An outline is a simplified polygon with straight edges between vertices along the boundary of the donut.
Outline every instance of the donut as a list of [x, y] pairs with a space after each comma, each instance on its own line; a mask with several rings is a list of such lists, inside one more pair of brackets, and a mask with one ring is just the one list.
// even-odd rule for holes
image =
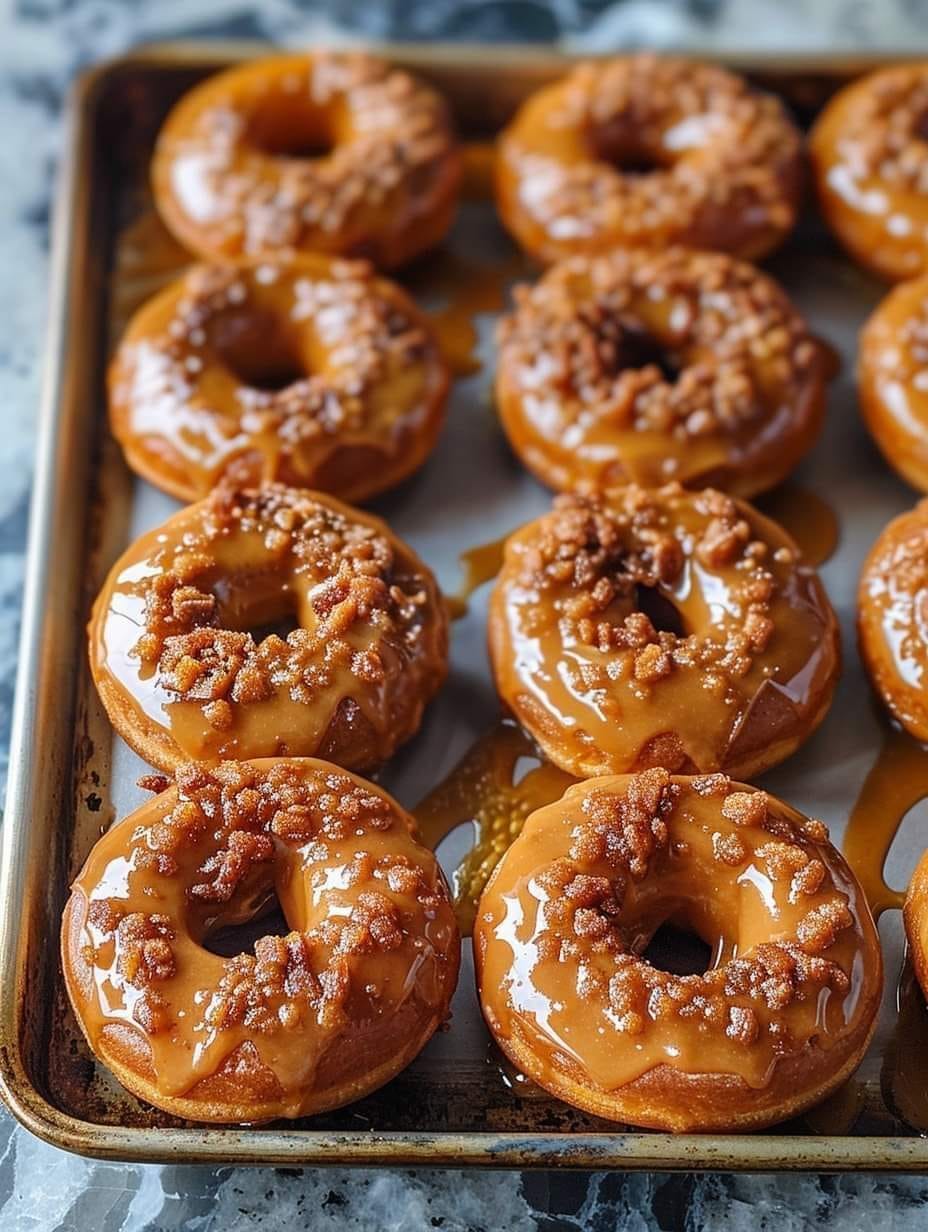
[[854, 259], [877, 276], [896, 282], [928, 270], [928, 63], [896, 65], [861, 77], [837, 93], [824, 108], [810, 134], [809, 149], [822, 213], [835, 236]]
[[673, 484], [653, 491], [631, 486], [605, 496], [561, 495], [548, 512], [509, 537], [489, 608], [489, 651], [500, 699], [558, 767], [579, 778], [638, 771], [658, 765], [679, 773], [725, 772], [746, 779], [783, 760], [809, 736], [827, 713], [841, 665], [838, 622], [815, 570], [801, 562], [798, 548], [783, 529], [745, 504], [712, 489], [692, 494]]
[[860, 333], [857, 367], [859, 401], [866, 425], [889, 465], [909, 483], [924, 492], [928, 492], [928, 337], [928, 275], [895, 286], [873, 312]]
[[907, 890], [903, 907], [904, 928], [907, 942], [907, 955], [924, 996], [928, 1001], [928, 851], [924, 851], [917, 864]]
[[[412, 819], [382, 789], [321, 760], [291, 759], [184, 766], [173, 785], [115, 825], [96, 843], [74, 884], [63, 917], [61, 948], [67, 993], [90, 1048], [128, 1090], [170, 1114], [207, 1122], [253, 1122], [305, 1116], [354, 1101], [387, 1082], [413, 1059], [447, 1016], [459, 966], [459, 936], [444, 879], [433, 855], [415, 840]], [[263, 935], [247, 951], [226, 957], [208, 948], [208, 941], [226, 926], [258, 920], [277, 899], [286, 919], [287, 935]]]
[[374, 57], [358, 52], [326, 50], [308, 54], [277, 55], [228, 69], [195, 86], [173, 107], [159, 134], [152, 164], [152, 182], [156, 205], [166, 224], [183, 244], [202, 257], [250, 261], [311, 252], [367, 257], [384, 269], [401, 265], [440, 242], [449, 228], [455, 212], [461, 170], [459, 153], [444, 100], [426, 84]]
[[919, 741], [928, 742], [928, 652], [928, 499], [890, 522], [880, 534], [864, 562], [858, 589], [858, 640], [861, 657], [873, 685], [892, 717]]
[[782, 482], [817, 438], [824, 416], [829, 360], [779, 285], [755, 268], [721, 253], [700, 253], [677, 248], [658, 253], [629, 248], [594, 258], [572, 257], [550, 268], [536, 285], [517, 289], [515, 311], [500, 323], [496, 399], [502, 424], [517, 455], [542, 482], [560, 491], [588, 487], [608, 488], [631, 482], [653, 487], [675, 479], [690, 486], [715, 486], [748, 497]]
[[[810, 820], [774, 797], [719, 774], [685, 778], [655, 767], [635, 775], [598, 777], [569, 788], [561, 800], [534, 812], [497, 867], [478, 905], [474, 952], [480, 1001], [488, 1027], [505, 1055], [531, 1079], [564, 1101], [603, 1118], [674, 1132], [757, 1129], [797, 1114], [840, 1085], [857, 1067], [872, 1035], [883, 986], [880, 942], [863, 892], [820, 821]], [[712, 953], [705, 973], [675, 974], [652, 965], [645, 952], [653, 936], [667, 922], [697, 935]]]
[[319, 756], [352, 769], [373, 767], [385, 760], [418, 729], [425, 706], [446, 676], [448, 635], [445, 605], [429, 568], [379, 520], [326, 496], [271, 484], [253, 490], [224, 486], [138, 539], [115, 563], [95, 603], [89, 627], [90, 668], [101, 699], [115, 730], [151, 765], [170, 772], [185, 762], [277, 756]]
[[626, 246], [661, 248], [674, 244], [726, 251], [748, 259], [760, 258], [781, 243], [796, 221], [802, 184], [801, 137], [776, 97], [752, 89], [744, 79], [720, 68], [676, 57], [639, 54], [581, 64], [560, 80], [541, 88], [524, 102], [498, 141], [496, 192], [500, 217], [520, 245], [533, 257], [546, 263], [568, 255], [599, 253]]
[[272, 480], [329, 491], [349, 501], [363, 501], [403, 480], [421, 465], [435, 444], [442, 425], [450, 376], [426, 319], [398, 286], [375, 276], [368, 265], [312, 255], [289, 267], [265, 264], [252, 268], [198, 265], [147, 303], [134, 315], [115, 354], [109, 373], [109, 421], [132, 469], [160, 488], [185, 502], [203, 497], [224, 477], [233, 473], [240, 482]]

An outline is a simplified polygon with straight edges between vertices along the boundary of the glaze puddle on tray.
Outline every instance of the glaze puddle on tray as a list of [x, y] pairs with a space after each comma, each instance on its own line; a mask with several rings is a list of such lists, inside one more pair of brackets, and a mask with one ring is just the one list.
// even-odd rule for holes
[[434, 850], [460, 825], [469, 824], [475, 829], [474, 844], [452, 872], [451, 881], [458, 918], [463, 935], [470, 935], [480, 894], [501, 856], [519, 833], [531, 812], [560, 798], [574, 779], [545, 760], [527, 735], [512, 720], [502, 720], [478, 739], [448, 776], [426, 796], [414, 811], [423, 842]]

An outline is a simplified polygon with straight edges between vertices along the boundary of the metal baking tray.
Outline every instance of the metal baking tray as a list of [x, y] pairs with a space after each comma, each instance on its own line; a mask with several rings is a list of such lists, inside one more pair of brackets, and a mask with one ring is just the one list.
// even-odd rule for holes
[[[69, 882], [102, 829], [141, 801], [135, 780], [145, 768], [110, 731], [87, 674], [84, 629], [90, 603], [108, 565], [127, 542], [177, 506], [129, 474], [105, 428], [104, 371], [115, 332], [128, 307], [158, 282], [145, 263], [146, 170], [154, 135], [171, 102], [203, 75], [267, 48], [205, 44], [146, 49], [97, 69], [79, 81], [72, 101], [55, 222], [50, 334], [33, 505], [11, 767], [0, 868], [0, 1091], [23, 1125], [55, 1145], [90, 1156], [156, 1162], [686, 1169], [918, 1170], [928, 1165], [928, 1146], [908, 1098], [928, 1092], [928, 1013], [904, 974], [898, 1018], [895, 985], [903, 964], [900, 913], [887, 910], [880, 923], [889, 973], [882, 1023], [858, 1076], [825, 1106], [766, 1134], [736, 1136], [678, 1136], [625, 1130], [574, 1111], [502, 1071], [477, 1010], [468, 945], [450, 1031], [440, 1034], [410, 1068], [377, 1094], [344, 1109], [300, 1123], [226, 1129], [191, 1125], [167, 1117], [123, 1092], [90, 1057], [66, 1005], [58, 958], [59, 919]], [[884, 291], [838, 252], [811, 208], [796, 237], [769, 263], [819, 332], [844, 356], [843, 368], [833, 387], [825, 436], [796, 478], [823, 495], [838, 515], [842, 541], [822, 572], [843, 624], [847, 666], [836, 702], [822, 730], [763, 784], [831, 826], [837, 841], [888, 728], [870, 698], [853, 643], [854, 589], [862, 555], [887, 520], [913, 503], [913, 494], [882, 464], [859, 422], [853, 385], [853, 360], [858, 326]], [[512, 460], [491, 410], [492, 300], [470, 290], [470, 309], [477, 308], [482, 369], [456, 383], [445, 437], [421, 474], [375, 506], [434, 566], [447, 592], [458, 587], [460, 552], [496, 538], [548, 506], [549, 496]], [[451, 678], [416, 740], [387, 768], [383, 781], [408, 807], [418, 803], [499, 716], [484, 649], [485, 587], [454, 626]], [[528, 90], [564, 71], [568, 58], [527, 48], [386, 46], [374, 50], [431, 78], [450, 99], [464, 138], [490, 137]], [[879, 61], [729, 57], [728, 63], [785, 94], [805, 123], [838, 84]], [[463, 276], [476, 264], [514, 268], [513, 251], [486, 202], [466, 202], [443, 262]], [[887, 861], [887, 879], [902, 887], [923, 844], [928, 808], [909, 811]], [[794, 486], [780, 508], [804, 509]]]

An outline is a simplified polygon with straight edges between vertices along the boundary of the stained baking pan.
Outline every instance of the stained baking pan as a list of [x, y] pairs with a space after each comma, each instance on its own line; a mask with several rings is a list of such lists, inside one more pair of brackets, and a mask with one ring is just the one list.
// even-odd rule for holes
[[[59, 1146], [91, 1156], [145, 1161], [316, 1164], [322, 1163], [714, 1169], [917, 1170], [928, 1164], [928, 1014], [904, 966], [898, 893], [924, 843], [928, 809], [909, 808], [881, 871], [899, 814], [928, 790], [928, 775], [874, 709], [853, 644], [854, 589], [862, 555], [886, 521], [914, 501], [880, 461], [858, 421], [852, 369], [857, 329], [883, 290], [840, 254], [812, 212], [791, 242], [770, 263], [819, 333], [843, 356], [823, 441], [770, 507], [823, 555], [836, 519], [841, 540], [822, 572], [843, 624], [847, 665], [837, 701], [822, 730], [763, 784], [828, 825], [846, 844], [886, 909], [880, 922], [889, 979], [880, 1027], [859, 1074], [824, 1106], [767, 1134], [741, 1136], [675, 1136], [626, 1130], [573, 1111], [502, 1068], [478, 1014], [468, 950], [450, 1029], [435, 1039], [415, 1064], [378, 1093], [343, 1110], [295, 1124], [219, 1129], [177, 1122], [127, 1095], [93, 1062], [66, 1007], [57, 951], [58, 922], [69, 882], [102, 829], [142, 800], [135, 781], [145, 768], [109, 730], [87, 675], [84, 629], [90, 601], [109, 563], [130, 539], [172, 512], [175, 503], [129, 475], [105, 428], [104, 371], [114, 336], [129, 309], [185, 259], [153, 222], [145, 174], [155, 132], [172, 101], [203, 75], [263, 49], [239, 45], [160, 46], [99, 67], [79, 83], [73, 99], [55, 223], [51, 317], [0, 880], [0, 1088], [9, 1107], [28, 1129]], [[504, 279], [525, 272], [486, 201], [466, 201], [446, 252], [411, 274], [413, 291], [432, 301], [447, 341], [465, 350], [444, 439], [422, 473], [376, 506], [435, 568], [447, 592], [459, 586], [461, 553], [495, 539], [547, 506], [550, 497], [511, 459], [491, 411], [492, 326]], [[499, 717], [484, 650], [485, 590], [477, 591], [454, 626], [451, 678], [419, 736], [388, 769], [383, 781], [410, 808], [442, 781]], [[449, 97], [465, 139], [487, 139], [529, 89], [565, 70], [566, 58], [527, 49], [387, 46], [377, 51], [430, 77]], [[735, 59], [730, 63], [784, 94], [805, 123], [835, 87], [876, 60]], [[894, 785], [898, 808], [875, 809], [885, 780]], [[490, 738], [473, 757], [508, 755]], [[450, 868], [461, 832], [439, 850]]]

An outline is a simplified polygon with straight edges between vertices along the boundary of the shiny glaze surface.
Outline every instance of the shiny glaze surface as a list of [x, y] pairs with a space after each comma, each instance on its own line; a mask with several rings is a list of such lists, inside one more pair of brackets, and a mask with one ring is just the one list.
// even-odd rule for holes
[[691, 487], [715, 486], [746, 498], [781, 483], [815, 441], [823, 424], [829, 359], [779, 285], [763, 272], [721, 253], [701, 253], [672, 248], [657, 252], [624, 249], [592, 259], [580, 257], [560, 262], [531, 287], [517, 289], [516, 311], [501, 323], [496, 397], [503, 425], [518, 456], [544, 482], [558, 490], [613, 487], [631, 481], [650, 487], [674, 480]]
[[783, 530], [748, 506], [717, 493], [689, 494], [672, 486], [654, 492], [629, 487], [603, 499], [558, 498], [553, 511], [511, 535], [490, 607], [490, 654], [500, 695], [555, 763], [576, 776], [625, 772], [657, 764], [685, 772], [723, 770], [746, 778], [783, 759], [809, 735], [827, 711], [841, 662], [837, 622], [820, 581]]
[[928, 751], [905, 732], [891, 727], [887, 732], [873, 765], [868, 773], [848, 821], [843, 842], [843, 851], [865, 892], [872, 911], [877, 918], [885, 911], [902, 908], [904, 894], [886, 884], [884, 871], [887, 855], [900, 826], [908, 812], [920, 801], [928, 796]]
[[912, 966], [926, 999], [928, 999], [928, 850], [922, 856], [914, 871], [906, 894], [903, 911], [904, 922]]
[[841, 537], [841, 529], [836, 511], [820, 493], [794, 483], [788, 482], [759, 498], [756, 503], [760, 512], [781, 526], [791, 537], [799, 547], [804, 563], [817, 567], [828, 561], [838, 548]]
[[897, 721], [917, 740], [928, 741], [928, 679], [926, 673], [928, 642], [928, 501], [922, 501], [915, 509], [894, 519], [881, 533], [864, 563], [858, 591], [858, 628], [861, 657], [879, 696]]
[[499, 539], [476, 545], [460, 554], [459, 561], [462, 572], [462, 581], [456, 593], [447, 597], [451, 619], [460, 619], [468, 612], [470, 599], [476, 590], [496, 577], [502, 567], [506, 536]]
[[[444, 605], [429, 569], [378, 519], [323, 496], [270, 485], [255, 491], [218, 490], [207, 500], [183, 510], [135, 542], [115, 564], [94, 606], [90, 627], [90, 666], [110, 718], [128, 743], [153, 764], [168, 770], [185, 760], [318, 755], [356, 767], [379, 764], [417, 729], [425, 705], [440, 684], [446, 672], [447, 626]], [[272, 627], [291, 621], [297, 629], [281, 637]]]
[[[922, 492], [928, 491], [928, 276], [901, 283], [889, 293], [870, 317], [861, 332], [858, 359], [858, 384], [860, 403], [865, 423], [887, 461], [903, 478]], [[926, 231], [928, 227], [928, 197], [926, 193]]]
[[[687, 1122], [686, 1098], [694, 1099], [690, 1129], [699, 1127], [699, 1081], [716, 1086], [718, 1125], [749, 1122], [755, 1104], [763, 1124], [796, 1110], [796, 1097], [809, 1103], [845, 1069], [848, 1048], [860, 1059], [879, 1005], [882, 980], [879, 941], [862, 892], [824, 829], [775, 799], [718, 775], [700, 779], [673, 778], [657, 769], [636, 776], [593, 779], [569, 789], [563, 799], [533, 814], [499, 865], [480, 903], [475, 938], [481, 1004], [497, 1041], [536, 1081], [555, 1093], [587, 1091], [586, 1106], [603, 1115], [628, 1115], [632, 1122], [676, 1128]], [[641, 957], [658, 926], [669, 920], [699, 935], [713, 954], [706, 974], [672, 976]], [[623, 1091], [655, 1071], [666, 1085], [648, 1090], [653, 1102], [646, 1112], [622, 1104]], [[808, 1066], [792, 1072], [797, 1087], [779, 1090], [780, 1110], [767, 1105], [767, 1093], [776, 1087], [778, 1071], [802, 1058]]]
[[[322, 761], [298, 760], [186, 768], [172, 787], [111, 828], [93, 849], [72, 888], [62, 933], [64, 969], [74, 1010], [94, 1052], [130, 1070], [130, 1085], [169, 1110], [182, 1098], [186, 1115], [208, 1120], [296, 1117], [362, 1093], [380, 1064], [408, 1061], [445, 1017], [458, 969], [458, 935], [443, 879], [434, 858], [412, 838], [412, 820], [382, 790]], [[204, 944], [221, 928], [259, 918], [276, 896], [291, 931], [256, 941], [254, 952], [223, 959]], [[243, 1115], [251, 1101], [255, 1116]]]
[[383, 268], [400, 265], [439, 242], [453, 220], [460, 177], [460, 160], [444, 100], [421, 82], [371, 56], [355, 52], [322, 51], [311, 55], [279, 55], [220, 72], [188, 92], [172, 110], [159, 136], [151, 171], [157, 206], [170, 227], [190, 249], [207, 257], [255, 259], [313, 251], [370, 258]]
[[399, 482], [422, 464], [434, 445], [443, 421], [449, 374], [425, 317], [397, 285], [375, 276], [368, 265], [312, 256], [289, 268], [265, 264], [252, 269], [197, 265], [137, 310], [117, 349], [109, 374], [111, 426], [131, 465], [145, 477], [181, 500], [203, 497], [230, 472], [242, 481], [276, 480], [330, 491], [346, 499], [363, 500]]
[[473, 843], [451, 875], [455, 908], [462, 935], [470, 935], [479, 898], [498, 861], [520, 832], [529, 813], [558, 799], [575, 780], [545, 760], [529, 737], [512, 720], [502, 720], [474, 744], [448, 776], [423, 799], [413, 812], [422, 841], [433, 851], [458, 825], [469, 824], [473, 829]]
[[478, 352], [479, 335], [474, 320], [477, 315], [498, 312], [505, 306], [507, 284], [525, 269], [525, 261], [519, 254], [492, 264], [482, 262], [477, 253], [471, 260], [443, 250], [416, 266], [408, 275], [405, 283], [420, 302], [438, 300], [439, 304], [427, 312], [430, 329], [438, 340], [442, 355], [456, 377], [469, 377], [480, 371], [482, 365]]
[[537, 259], [551, 261], [570, 254], [600, 252], [628, 245], [661, 248], [677, 242], [693, 248], [715, 248], [753, 259], [767, 253], [785, 237], [795, 221], [800, 191], [800, 137], [777, 98], [750, 89], [744, 80], [724, 70], [674, 57], [641, 54], [579, 65], [560, 81], [537, 90], [523, 104], [498, 141], [497, 198], [501, 216], [520, 244]]
[[916, 276], [928, 268], [928, 184], [923, 173], [928, 153], [925, 124], [928, 117], [928, 64], [907, 64], [880, 69], [842, 88], [821, 113], [811, 133], [809, 145], [822, 210], [832, 230], [854, 259], [881, 277], [896, 281]]

